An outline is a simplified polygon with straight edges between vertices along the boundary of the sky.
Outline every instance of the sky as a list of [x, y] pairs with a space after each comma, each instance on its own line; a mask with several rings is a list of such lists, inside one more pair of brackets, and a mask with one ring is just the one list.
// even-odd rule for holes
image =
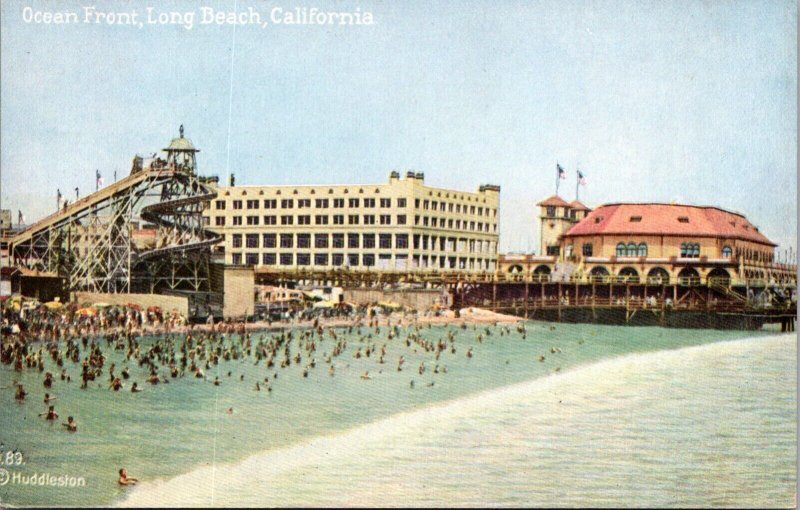
[[[717, 206], [743, 213], [783, 250], [797, 247], [797, 8], [795, 2], [770, 0], [570, 1], [308, 1], [83, 1], [23, 0], [0, 2], [0, 207], [22, 211], [29, 223], [55, 210], [57, 188], [70, 198], [94, 190], [95, 169], [108, 181], [128, 174], [132, 157], [164, 148], [182, 123], [197, 148], [201, 174], [236, 177], [236, 184], [314, 184], [387, 182], [390, 170], [425, 172], [426, 184], [470, 191], [485, 183], [501, 185], [500, 251], [538, 251], [537, 201], [555, 193], [557, 161], [568, 173], [558, 192], [569, 201], [575, 198], [577, 168], [587, 177], [579, 198], [590, 207], [613, 202], [672, 202]], [[270, 22], [273, 9], [291, 11], [296, 7], [372, 14], [372, 25], [277, 25]], [[255, 9], [268, 26], [200, 24], [201, 7], [222, 11]], [[98, 12], [138, 12], [142, 27], [85, 22], [83, 6], [94, 6]], [[195, 12], [193, 27], [147, 23], [148, 6], [153, 14]], [[33, 13], [76, 12], [79, 23], [37, 24]]]

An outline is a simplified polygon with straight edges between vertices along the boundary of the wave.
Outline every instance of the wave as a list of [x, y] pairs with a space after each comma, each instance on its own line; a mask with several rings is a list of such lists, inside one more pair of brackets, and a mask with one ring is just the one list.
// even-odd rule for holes
[[[478, 428], [487, 423], [482, 417], [501, 417], [520, 403], [535, 401], [543, 405], [536, 411], [545, 414], [552, 411], [547, 405], [559, 406], [561, 397], [570, 398], [572, 387], [591, 385], [590, 393], [572, 398], [569, 404], [576, 412], [586, 410], [625, 374], [646, 373], [656, 367], [681, 364], [694, 357], [723, 356], [733, 353], [746, 355], [749, 349], [766, 349], [785, 342], [794, 335], [777, 335], [748, 338], [653, 352], [628, 354], [566, 369], [562, 372], [507, 386], [493, 389], [397, 414], [335, 434], [315, 437], [302, 443], [259, 453], [235, 463], [199, 467], [187, 473], [170, 479], [146, 482], [132, 488], [116, 506], [264, 506], [266, 499], [274, 498], [283, 489], [274, 482], [288, 473], [318, 473], [323, 467], [336, 473], [336, 463], [373, 454], [390, 455], [395, 448], [399, 457], [407, 458], [409, 448], [424, 455], [426, 444], [408, 445], [420, 436], [420, 431], [440, 430], [451, 431], [466, 427]], [[348, 504], [359, 504], [358, 500], [350, 500], [343, 496]], [[301, 488], [303, 480], [296, 480]], [[462, 464], [453, 469], [463, 469]]]

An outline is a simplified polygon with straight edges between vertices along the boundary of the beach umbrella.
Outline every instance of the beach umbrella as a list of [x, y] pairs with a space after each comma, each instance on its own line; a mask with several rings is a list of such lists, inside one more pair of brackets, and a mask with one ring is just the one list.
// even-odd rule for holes
[[141, 311], [141, 306], [137, 304], [133, 303], [127, 303], [125, 306], [128, 308], [138, 311]]
[[77, 310], [76, 314], [82, 316], [94, 316], [98, 313], [95, 309], [91, 308], [82, 308]]
[[96, 303], [92, 306], [99, 308], [104, 308], [112, 306], [108, 303], [103, 302], [99, 302], [97, 303]]
[[58, 301], [49, 301], [51, 302], [44, 303], [44, 306], [51, 310], [61, 309], [60, 308], [64, 305], [60, 302]]
[[318, 301], [313, 304], [313, 308], [331, 308], [336, 305], [334, 303], [330, 301]]

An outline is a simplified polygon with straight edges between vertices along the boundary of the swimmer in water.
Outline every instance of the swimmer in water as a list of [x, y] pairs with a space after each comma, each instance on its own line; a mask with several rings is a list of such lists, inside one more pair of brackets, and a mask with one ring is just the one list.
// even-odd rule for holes
[[43, 400], [45, 404], [49, 404], [49, 402], [56, 400], [56, 397], [52, 397], [47, 393], [45, 393], [44, 400]]
[[131, 388], [131, 392], [134, 393], [143, 391], [142, 390], [142, 389], [138, 387], [138, 383], [136, 382], [134, 382]]
[[67, 423], [63, 423], [62, 425], [67, 428], [67, 431], [72, 432], [76, 432], [77, 430], [77, 424], [72, 416], [69, 416], [68, 419]]
[[54, 420], [58, 418], [58, 414], [54, 411], [54, 406], [50, 405], [48, 411], [43, 413], [40, 413], [39, 416], [45, 416], [46, 420]]
[[118, 483], [121, 485], [135, 485], [139, 480], [135, 478], [129, 477], [128, 478], [126, 469], [123, 468], [119, 470], [119, 478]]
[[371, 378], [368, 371], [365, 371], [364, 374], [361, 375], [361, 379], [363, 380], [367, 380], [371, 379]]

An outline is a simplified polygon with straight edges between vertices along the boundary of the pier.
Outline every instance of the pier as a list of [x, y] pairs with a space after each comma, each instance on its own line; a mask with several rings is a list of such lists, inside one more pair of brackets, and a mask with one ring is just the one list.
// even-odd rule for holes
[[425, 271], [308, 270], [265, 268], [256, 268], [256, 283], [290, 287], [296, 283], [308, 285], [337, 286], [348, 288], [414, 287], [419, 288], [443, 288], [451, 295], [450, 306], [454, 310], [476, 307], [538, 320], [558, 322], [645, 325], [725, 329], [759, 329], [765, 324], [781, 324], [781, 331], [794, 331], [797, 311], [793, 295], [796, 290], [794, 283], [775, 284], [761, 279], [698, 278], [688, 277], [671, 280], [607, 276], [567, 277], [560, 281], [553, 281], [551, 275], [489, 273], [463, 274], [453, 272]]

